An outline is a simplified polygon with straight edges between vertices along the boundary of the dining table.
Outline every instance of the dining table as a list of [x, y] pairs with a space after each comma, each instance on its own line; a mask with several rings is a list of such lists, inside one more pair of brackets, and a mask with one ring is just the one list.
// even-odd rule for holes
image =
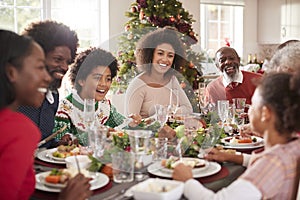
[[[142, 178], [136, 175], [134, 181], [125, 183], [116, 183], [111, 180], [104, 186], [98, 189], [93, 190], [93, 195], [88, 199], [101, 199], [105, 200], [114, 199], [134, 199], [132, 196], [128, 197], [124, 197], [123, 193], [130, 188], [140, 182], [145, 180], [149, 178], [166, 178], [158, 176], [149, 172], [147, 166], [146, 166], [139, 170], [139, 175], [142, 175]], [[222, 162], [224, 163], [219, 163], [221, 167], [219, 171], [215, 174], [195, 179], [202, 183], [204, 186], [216, 192], [224, 187], [228, 186], [240, 176], [244, 172], [246, 168], [240, 165], [235, 164], [227, 162]], [[35, 160], [34, 167], [36, 174], [47, 171], [49, 171], [54, 168], [66, 168], [66, 164], [58, 164], [48, 163], [36, 157]], [[50, 200], [58, 198], [58, 192], [50, 192], [36, 189], [30, 199], [35, 200], [41, 200], [48, 199]], [[182, 194], [182, 199], [186, 199], [185, 198]]]

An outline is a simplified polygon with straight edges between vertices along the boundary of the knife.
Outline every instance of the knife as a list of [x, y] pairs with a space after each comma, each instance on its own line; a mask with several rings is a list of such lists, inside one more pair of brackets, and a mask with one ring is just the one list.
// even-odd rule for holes
[[44, 144], [46, 143], [52, 139], [58, 134], [64, 131], [67, 127], [67, 125], [64, 125], [61, 129], [57, 130], [57, 131], [46, 138], [38, 143], [38, 147], [39, 147]]

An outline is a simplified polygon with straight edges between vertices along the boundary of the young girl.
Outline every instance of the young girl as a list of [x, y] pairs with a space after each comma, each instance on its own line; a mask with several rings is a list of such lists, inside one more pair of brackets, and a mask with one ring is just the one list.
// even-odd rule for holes
[[265, 149], [263, 152], [251, 155], [247, 170], [234, 182], [229, 186], [215, 193], [205, 188], [197, 181], [192, 179], [191, 169], [181, 164], [174, 169], [173, 178], [177, 180], [186, 181], [185, 185], [184, 194], [188, 199], [258, 199], [295, 199], [296, 187], [299, 182], [300, 138], [294, 137], [294, 133], [300, 131], [300, 125], [299, 121], [300, 115], [300, 70], [296, 74], [280, 73], [267, 75], [257, 87], [252, 98], [252, 104], [249, 110], [249, 116], [251, 129], [257, 134], [263, 137], [265, 142]]
[[[88, 126], [84, 119], [84, 114], [83, 109], [84, 99], [95, 99], [95, 121], [96, 125], [102, 124], [113, 128], [123, 123], [125, 117], [119, 113], [109, 100], [105, 98], [106, 95], [110, 88], [113, 79], [116, 75], [118, 69], [116, 58], [110, 53], [98, 48], [91, 48], [79, 54], [71, 68], [70, 75], [71, 82], [75, 88], [70, 95], [61, 101], [56, 115], [54, 132], [67, 124], [67, 129], [57, 136], [57, 138], [67, 141], [71, 139], [69, 133], [77, 138], [80, 144], [86, 146], [88, 143], [88, 139], [86, 133]], [[134, 126], [141, 122], [141, 117], [138, 115], [129, 115], [135, 120], [129, 125]]]

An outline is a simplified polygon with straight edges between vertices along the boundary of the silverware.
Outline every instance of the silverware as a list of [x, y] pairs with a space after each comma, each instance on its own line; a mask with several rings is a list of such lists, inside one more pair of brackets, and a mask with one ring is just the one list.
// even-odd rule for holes
[[75, 155], [75, 160], [78, 172], [79, 173], [81, 173], [79, 164], [78, 159], [76, 153]]
[[38, 147], [39, 147], [44, 144], [51, 140], [52, 139], [58, 134], [64, 131], [67, 127], [67, 125], [64, 126], [60, 129], [46, 138], [40, 142], [38, 143]]

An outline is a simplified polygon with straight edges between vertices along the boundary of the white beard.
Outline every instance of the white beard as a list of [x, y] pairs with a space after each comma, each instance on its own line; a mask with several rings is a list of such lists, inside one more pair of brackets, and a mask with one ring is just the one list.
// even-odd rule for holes
[[226, 81], [226, 82], [231, 83], [232, 82], [236, 82], [237, 78], [238, 79], [239, 74], [239, 70], [237, 67], [236, 72], [233, 76], [229, 76], [224, 69], [223, 73], [222, 71], [223, 77]]

